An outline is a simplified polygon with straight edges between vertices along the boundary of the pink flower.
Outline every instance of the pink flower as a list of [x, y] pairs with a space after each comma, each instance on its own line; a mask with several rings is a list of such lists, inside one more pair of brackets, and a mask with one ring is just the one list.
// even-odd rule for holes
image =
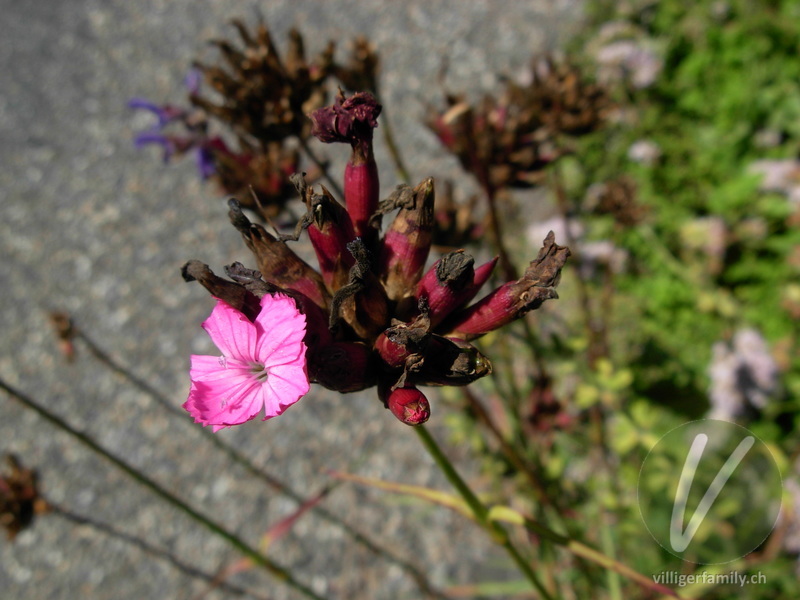
[[221, 357], [195, 355], [191, 356], [191, 387], [188, 399], [183, 406], [194, 418], [195, 422], [212, 426], [215, 432], [222, 428], [243, 423], [254, 418], [264, 409], [265, 420], [281, 414], [310, 390], [310, 386], [306, 368], [306, 346], [303, 341], [306, 329], [306, 317], [299, 312], [294, 299], [281, 294], [267, 295], [260, 300], [261, 310], [253, 323], [242, 313], [220, 300], [203, 326], [222, 353]]

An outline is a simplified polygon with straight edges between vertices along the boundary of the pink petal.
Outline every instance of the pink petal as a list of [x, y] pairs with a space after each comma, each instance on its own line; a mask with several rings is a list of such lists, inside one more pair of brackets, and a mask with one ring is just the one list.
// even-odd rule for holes
[[266, 416], [264, 420], [281, 414], [287, 408], [296, 402], [309, 391], [310, 386], [304, 366], [292, 365], [281, 365], [269, 369], [269, 374], [264, 387], [264, 402]]
[[253, 377], [248, 378], [238, 377], [211, 381], [193, 382], [189, 397], [184, 405], [185, 409], [190, 412], [197, 422], [207, 425], [233, 425], [243, 423], [256, 417], [261, 410], [263, 405], [260, 392], [262, 385]]
[[256, 328], [247, 318], [244, 314], [220, 300], [215, 307], [207, 320], [203, 323], [203, 327], [209, 334], [215, 344], [226, 357], [238, 359], [249, 362], [255, 362], [257, 343], [258, 338]]
[[293, 299], [281, 294], [271, 295], [267, 294], [261, 300], [262, 309], [257, 318], [255, 323], [258, 330], [257, 355], [259, 363], [269, 366], [294, 363], [301, 359], [305, 364], [305, 346], [302, 341], [305, 335], [306, 327], [306, 320], [304, 315], [300, 313]]
[[192, 355], [191, 360], [190, 377], [193, 382], [202, 381], [211, 381], [220, 379], [240, 377], [252, 378], [252, 367], [250, 363], [231, 358], [217, 356], [197, 355]]

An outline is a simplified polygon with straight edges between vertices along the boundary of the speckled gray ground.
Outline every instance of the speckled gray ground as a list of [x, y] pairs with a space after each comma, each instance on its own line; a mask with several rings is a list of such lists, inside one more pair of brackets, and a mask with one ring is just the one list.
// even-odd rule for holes
[[[203, 41], [229, 31], [224, 23], [233, 16], [254, 17], [257, 3], [198, 0], [2, 0], [0, 107], [0, 287], [2, 291], [0, 377], [23, 390], [200, 509], [253, 543], [270, 525], [291, 512], [296, 504], [271, 490], [209, 446], [189, 420], [171, 416], [149, 397], [84, 353], [69, 367], [58, 354], [46, 316], [54, 308], [70, 311], [79, 325], [103, 347], [179, 407], [188, 389], [188, 354], [212, 351], [199, 325], [212, 306], [204, 291], [181, 281], [177, 270], [187, 258], [199, 258], [217, 268], [248, 256], [235, 231], [228, 225], [223, 201], [195, 178], [191, 160], [165, 169], [154, 154], [134, 151], [130, 136], [150, 122], [124, 109], [127, 98], [141, 96], [160, 101], [181, 99], [183, 77], [192, 58], [207, 50]], [[382, 50], [387, 110], [415, 178], [455, 174], [453, 160], [442, 157], [432, 136], [418, 124], [426, 103], [440, 99], [436, 78], [444, 56], [449, 58], [449, 86], [477, 93], [496, 84], [495, 71], [516, 74], [527, 64], [531, 52], [560, 44], [579, 18], [577, 1], [485, 2], [310, 2], [259, 3], [281, 46], [290, 25], [301, 26], [312, 52], [334, 37], [344, 45], [356, 33], [366, 33]], [[400, 425], [370, 395], [341, 396], [315, 391], [281, 418], [267, 423], [255, 422], [219, 434], [269, 472], [309, 496], [324, 484], [323, 469], [333, 469], [447, 489], [411, 430]], [[47, 496], [62, 506], [143, 538], [199, 569], [214, 572], [237, 555], [225, 544], [0, 391], [0, 451], [14, 451], [39, 468]], [[0, 596], [3, 600], [57, 598], [115, 599], [192, 598], [207, 586], [168, 563], [106, 533], [50, 515], [11, 544], [0, 540]], [[425, 569], [436, 586], [473, 583], [482, 572], [503, 573], [503, 561], [472, 526], [449, 512], [414, 504], [349, 484], [336, 489], [324, 504], [370, 537]], [[419, 590], [398, 565], [365, 551], [337, 528], [311, 513], [270, 552], [322, 595], [333, 598], [416, 598]], [[269, 598], [289, 598], [297, 595], [258, 571], [231, 578]], [[466, 452], [448, 446], [467, 474]], [[442, 440], [446, 432], [434, 418], [432, 430]], [[230, 597], [217, 589], [208, 598]], [[382, 152], [383, 173], [391, 173]]]

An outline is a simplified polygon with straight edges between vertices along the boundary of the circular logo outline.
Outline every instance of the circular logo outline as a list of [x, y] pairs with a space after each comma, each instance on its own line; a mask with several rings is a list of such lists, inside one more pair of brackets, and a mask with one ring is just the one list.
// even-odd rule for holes
[[[650, 535], [656, 543], [670, 554], [685, 562], [701, 565], [721, 565], [730, 563], [750, 554], [764, 542], [774, 530], [779, 520], [783, 503], [784, 485], [783, 476], [774, 455], [768, 445], [759, 437], [746, 427], [730, 421], [703, 418], [685, 422], [674, 427], [661, 436], [658, 440], [648, 451], [642, 462], [637, 480], [637, 505], [642, 522]], [[744, 431], [755, 439], [766, 451], [777, 475], [780, 486], [780, 492], [778, 496], [778, 505], [773, 522], [762, 538], [751, 548], [742, 554], [727, 560], [716, 562], [705, 562], [690, 560], [681, 555], [669, 544], [663, 543], [656, 535], [648, 523], [642, 508], [642, 474], [648, 461], [656, 447], [677, 430], [695, 425], [702, 422], [719, 423], [737, 428]]]

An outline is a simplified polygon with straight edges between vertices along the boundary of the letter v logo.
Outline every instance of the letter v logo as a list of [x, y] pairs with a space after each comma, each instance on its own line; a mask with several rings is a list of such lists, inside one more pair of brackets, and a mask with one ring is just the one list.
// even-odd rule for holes
[[683, 525], [689, 493], [700, 461], [708, 441], [708, 436], [702, 432], [695, 437], [688, 453], [678, 482], [669, 530], [670, 543], [674, 551], [683, 552], [691, 542], [715, 501], [737, 467], [756, 441], [753, 436], [748, 436], [741, 440], [715, 477], [706, 491], [684, 530]]

